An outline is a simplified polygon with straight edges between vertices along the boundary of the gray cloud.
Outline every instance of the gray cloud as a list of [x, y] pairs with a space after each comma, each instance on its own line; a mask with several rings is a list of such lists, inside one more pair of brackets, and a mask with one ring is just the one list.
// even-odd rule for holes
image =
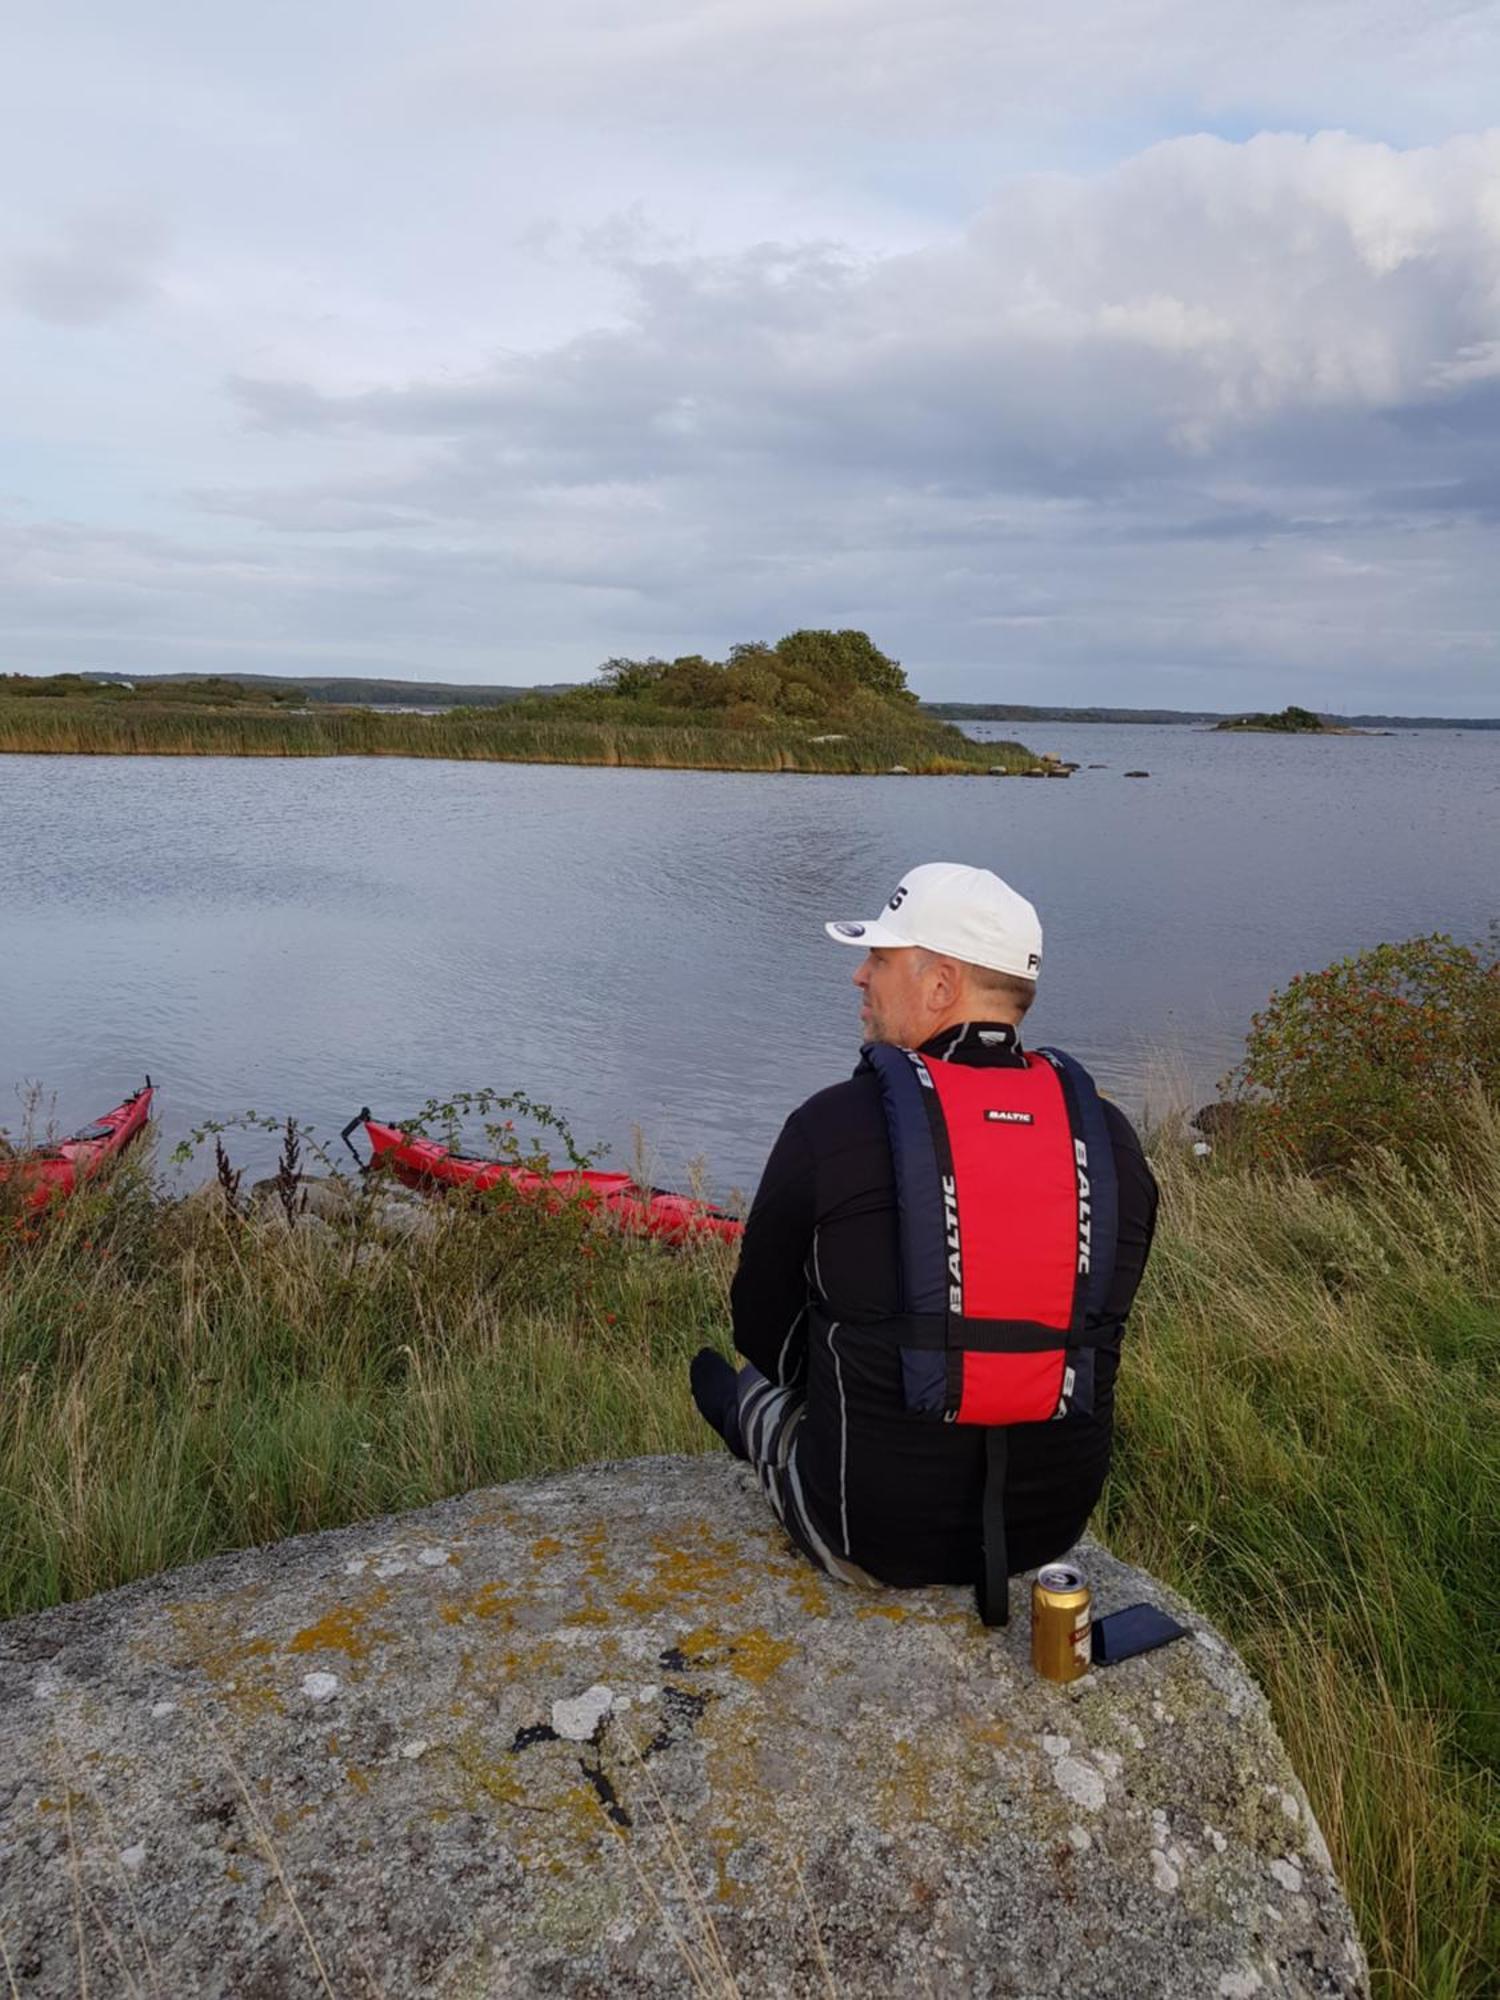
[[158, 221], [139, 214], [107, 210], [76, 215], [64, 224], [46, 248], [14, 252], [0, 264], [0, 296], [22, 311], [61, 326], [95, 326], [152, 298], [158, 288], [167, 236]]
[[1270, 135], [1239, 146], [1204, 138], [1170, 142], [1091, 180], [1039, 177], [1016, 183], [954, 245], [876, 260], [853, 260], [825, 247], [759, 247], [736, 257], [658, 259], [634, 264], [635, 302], [629, 323], [499, 363], [481, 376], [333, 395], [302, 382], [238, 380], [231, 389], [260, 426], [290, 434], [350, 432], [420, 441], [445, 453], [411, 480], [411, 502], [434, 516], [537, 486], [697, 480], [731, 491], [736, 480], [891, 481], [970, 496], [1020, 494], [1119, 506], [1148, 518], [1142, 495], [1216, 478], [1247, 483], [1240, 510], [1262, 506], [1266, 484], [1326, 492], [1345, 512], [1378, 467], [1386, 491], [1399, 464], [1455, 493], [1460, 468], [1500, 410], [1500, 357], [1484, 346], [1500, 290], [1500, 236], [1491, 217], [1500, 135], [1407, 154], [1333, 134], [1310, 141]]
[[1365, 0], [1322, 0], [1314, 7], [1277, 0], [1220, 0], [1211, 8], [1182, 6], [1179, 0], [1056, 0], [1049, 8], [997, 8], [991, 0], [949, 0], [935, 13], [898, 0], [771, 0], [704, 7], [699, 0], [662, 0], [647, 9], [617, 0], [565, 0], [549, 9], [471, 20], [442, 8], [447, 27], [413, 55], [402, 81], [403, 100], [446, 120], [526, 117], [541, 102], [550, 116], [575, 116], [610, 132], [646, 125], [659, 135], [706, 129], [726, 148], [790, 139], [800, 155], [849, 154], [862, 140], [912, 136], [939, 143], [969, 129], [1018, 131], [1033, 146], [1040, 132], [1094, 132], [1125, 115], [1133, 125], [1165, 103], [1191, 107], [1199, 120], [1231, 119], [1253, 107], [1256, 123], [1306, 126], [1323, 122], [1331, 89], [1348, 123], [1386, 130], [1397, 98], [1403, 134], [1438, 121], [1444, 134], [1487, 118], [1500, 50], [1500, 20], [1463, 0], [1420, 0], [1376, 14]]

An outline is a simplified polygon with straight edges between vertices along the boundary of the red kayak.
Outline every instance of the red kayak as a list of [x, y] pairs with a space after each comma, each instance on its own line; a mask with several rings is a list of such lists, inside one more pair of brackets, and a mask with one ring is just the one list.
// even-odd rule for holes
[[148, 1077], [142, 1088], [90, 1126], [58, 1142], [28, 1149], [12, 1157], [0, 1159], [0, 1183], [18, 1180], [25, 1208], [39, 1209], [74, 1192], [81, 1182], [93, 1177], [137, 1137], [149, 1120], [154, 1090]]
[[624, 1230], [676, 1244], [707, 1235], [737, 1242], [743, 1233], [743, 1223], [703, 1202], [667, 1191], [643, 1187], [626, 1173], [569, 1169], [545, 1175], [517, 1165], [464, 1155], [433, 1141], [413, 1136], [364, 1115], [354, 1123], [362, 1123], [371, 1148], [371, 1166], [385, 1165], [406, 1185], [416, 1188], [443, 1187], [482, 1191], [507, 1183], [525, 1196], [580, 1200], [587, 1206], [603, 1208]]

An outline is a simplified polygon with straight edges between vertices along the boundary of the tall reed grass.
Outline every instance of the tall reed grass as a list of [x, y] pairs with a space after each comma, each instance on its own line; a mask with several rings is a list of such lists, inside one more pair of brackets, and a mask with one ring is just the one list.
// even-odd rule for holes
[[1115, 1467], [1096, 1527], [1116, 1551], [1176, 1585], [1230, 1635], [1267, 1692], [1293, 1760], [1309, 1789], [1362, 1927], [1379, 1992], [1393, 2000], [1466, 2000], [1500, 1990], [1500, 1947], [1493, 1901], [1500, 1709], [1496, 1530], [1500, 1498], [1500, 1118], [1475, 1098], [1461, 1166], [1430, 1163], [1419, 1180], [1393, 1159], [1373, 1162], [1357, 1186], [1202, 1167], [1183, 1148], [1158, 1147], [1164, 1217], [1122, 1367]]
[[[1157, 1146], [1164, 1215], [1122, 1368], [1116, 1463], [1098, 1526], [1116, 1550], [1180, 1588], [1221, 1625], [1260, 1677], [1353, 1900], [1382, 2000], [1481, 2000], [1500, 1973], [1493, 1905], [1496, 1716], [1497, 1351], [1500, 1347], [1500, 1132], [1494, 1112], [1476, 1100], [1466, 1167], [1423, 1179], [1379, 1165], [1355, 1189], [1201, 1163], [1165, 1137]], [[432, 1240], [386, 1245], [360, 1223], [343, 1230], [290, 1229], [276, 1204], [254, 1221], [232, 1213], [224, 1184], [169, 1202], [128, 1171], [106, 1189], [90, 1190], [34, 1237], [0, 1232], [0, 1616], [49, 1605], [228, 1548], [421, 1504], [442, 1494], [602, 1457], [708, 1447], [686, 1391], [686, 1360], [704, 1340], [728, 1347], [727, 1285], [734, 1252], [710, 1243], [681, 1254], [595, 1231], [577, 1211], [449, 1208]]]
[[973, 774], [994, 767], [1017, 773], [1042, 767], [1042, 761], [1016, 742], [974, 744], [954, 728], [919, 715], [841, 736], [790, 725], [762, 730], [677, 724], [656, 726], [566, 717], [514, 716], [502, 708], [424, 715], [326, 707], [304, 713], [234, 707], [193, 709], [174, 703], [0, 699], [0, 753], [258, 756], [387, 756], [673, 768], [872, 774], [900, 765], [917, 774]]

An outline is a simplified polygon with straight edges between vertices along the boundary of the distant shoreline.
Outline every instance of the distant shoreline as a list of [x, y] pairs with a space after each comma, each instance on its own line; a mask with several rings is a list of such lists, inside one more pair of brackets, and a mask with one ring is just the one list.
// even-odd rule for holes
[[[505, 707], [533, 696], [571, 692], [584, 683], [548, 683], [531, 685], [465, 684], [352, 677], [293, 677], [245, 673], [220, 676], [245, 687], [273, 691], [296, 686], [313, 706], [356, 706], [382, 713], [418, 709], [443, 710], [461, 706]], [[1093, 705], [1071, 706], [921, 700], [920, 712], [935, 719], [954, 721], [1048, 722], [1096, 722], [1138, 724], [1211, 725], [1251, 713], [1245, 710], [1215, 711]], [[1319, 712], [1326, 723], [1349, 728], [1452, 728], [1482, 730], [1500, 729], [1500, 715], [1485, 718], [1363, 713], [1343, 715]], [[80, 677], [100, 685], [167, 688], [198, 677], [187, 673], [132, 677], [93, 670]]]
[[[1222, 723], [1239, 723], [1247, 711], [1190, 711], [1114, 708], [1040, 707], [1010, 704], [922, 703], [923, 712], [938, 719], [959, 722], [994, 721], [1020, 724], [1042, 722], [1193, 726], [1213, 728]], [[1321, 733], [1367, 733], [1379, 729], [1500, 730], [1500, 717], [1470, 718], [1368, 714], [1344, 715], [1323, 714], [1320, 719], [1327, 725]]]

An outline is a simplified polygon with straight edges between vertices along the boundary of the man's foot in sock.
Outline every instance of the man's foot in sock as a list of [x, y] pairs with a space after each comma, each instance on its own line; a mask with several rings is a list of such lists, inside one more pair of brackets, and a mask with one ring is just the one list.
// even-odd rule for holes
[[723, 1356], [708, 1347], [695, 1354], [690, 1364], [690, 1385], [695, 1404], [700, 1413], [737, 1457], [744, 1457], [738, 1415], [738, 1382], [736, 1372]]

